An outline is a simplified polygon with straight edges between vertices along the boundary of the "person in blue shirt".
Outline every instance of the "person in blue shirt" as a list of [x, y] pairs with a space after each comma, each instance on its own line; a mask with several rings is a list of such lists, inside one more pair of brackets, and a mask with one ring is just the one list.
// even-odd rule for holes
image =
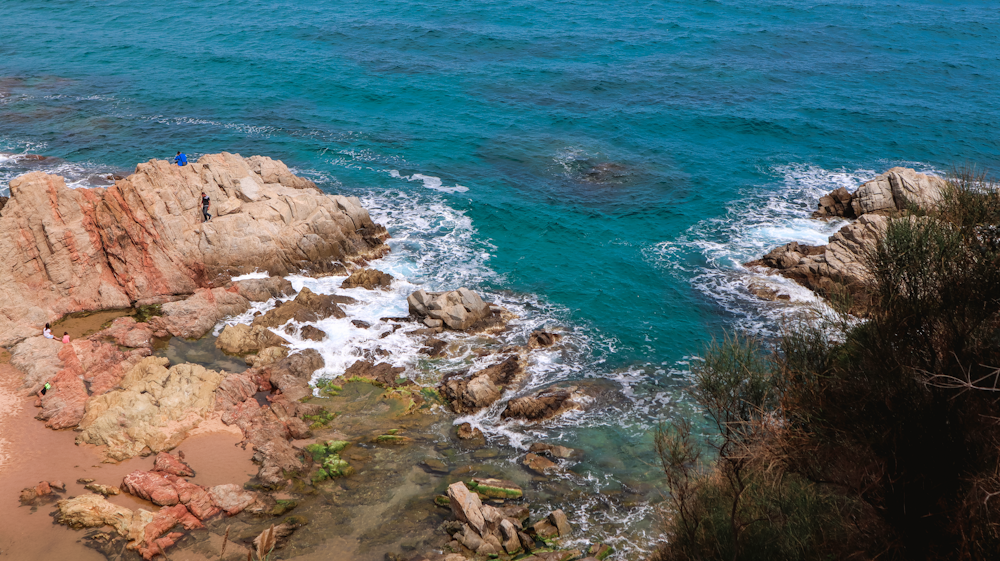
[[186, 155], [179, 151], [178, 152], [174, 159], [175, 163], [179, 166], [186, 166], [188, 163]]

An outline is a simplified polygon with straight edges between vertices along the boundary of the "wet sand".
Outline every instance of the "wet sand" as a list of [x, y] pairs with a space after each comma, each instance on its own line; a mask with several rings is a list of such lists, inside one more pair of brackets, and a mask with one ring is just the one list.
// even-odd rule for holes
[[[90, 478], [107, 485], [120, 486], [123, 477], [136, 469], [152, 469], [152, 457], [131, 459], [119, 464], [102, 463], [98, 447], [75, 444], [76, 432], [71, 430], [56, 431], [48, 429], [33, 416], [37, 413], [32, 398], [19, 395], [20, 374], [0, 355], [0, 510], [3, 514], [3, 522], [0, 526], [0, 558], [18, 560], [72, 559], [82, 561], [106, 561], [103, 555], [82, 545], [85, 534], [54, 523], [55, 501], [39, 503], [36, 507], [21, 506], [17, 498], [22, 488], [35, 486], [39, 481], [59, 480], [66, 484], [66, 492], [59, 495], [66, 498], [89, 492], [76, 479]], [[205, 485], [246, 482], [257, 470], [251, 462], [252, 451], [235, 446], [241, 438], [231, 431], [204, 432], [185, 440], [179, 448], [196, 471], [193, 482]], [[144, 500], [123, 493], [109, 498], [111, 502], [133, 509], [142, 508], [153, 511], [160, 508]]]

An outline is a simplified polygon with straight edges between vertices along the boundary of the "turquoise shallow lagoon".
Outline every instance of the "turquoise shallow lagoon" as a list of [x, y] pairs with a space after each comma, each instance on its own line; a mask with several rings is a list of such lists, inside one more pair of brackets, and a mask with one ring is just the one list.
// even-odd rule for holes
[[[7, 0], [0, 9], [0, 153], [0, 195], [14, 176], [36, 168], [62, 174], [77, 185], [101, 184], [101, 174], [126, 173], [139, 161], [227, 151], [279, 158], [327, 191], [359, 196], [393, 235], [392, 273], [432, 290], [467, 285], [515, 308], [530, 326], [562, 327], [572, 333], [573, 351], [534, 368], [532, 388], [560, 380], [613, 379], [624, 399], [544, 428], [518, 431], [594, 450], [594, 459], [574, 468], [597, 490], [652, 479], [648, 428], [674, 414], [692, 414], [680, 392], [687, 363], [710, 338], [732, 328], [772, 334], [787, 317], [813, 301], [808, 293], [785, 283], [791, 304], [763, 302], [748, 294], [747, 284], [760, 280], [739, 265], [788, 240], [821, 243], [838, 227], [807, 219], [819, 195], [841, 185], [851, 187], [894, 165], [941, 173], [969, 161], [994, 170], [1000, 167], [1000, 11], [983, 2], [765, 1], [397, 1], [371, 3], [247, 1], [145, 3]], [[38, 153], [57, 159], [31, 163], [12, 154]], [[498, 443], [518, 438], [496, 429]]]

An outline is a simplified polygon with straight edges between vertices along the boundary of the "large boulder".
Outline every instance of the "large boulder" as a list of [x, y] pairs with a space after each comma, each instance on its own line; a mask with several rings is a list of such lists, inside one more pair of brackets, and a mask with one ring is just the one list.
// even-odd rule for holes
[[250, 353], [257, 353], [269, 347], [287, 346], [289, 342], [269, 329], [260, 325], [249, 326], [244, 324], [226, 325], [216, 340], [216, 347], [228, 354], [235, 355], [244, 355]]
[[168, 368], [169, 360], [161, 357], [146, 357], [134, 366], [121, 381], [119, 389], [92, 398], [87, 402], [85, 414], [79, 424], [78, 442], [107, 446], [105, 453], [109, 460], [120, 461], [137, 455], [147, 448], [153, 452], [171, 449], [181, 442], [192, 429], [196, 428], [215, 407], [215, 391], [222, 380], [222, 375], [198, 365], [184, 363]]
[[[385, 255], [385, 229], [373, 223], [357, 198], [323, 194], [310, 181], [294, 176], [283, 163], [259, 156], [244, 158], [233, 153], [209, 154], [183, 168], [160, 159], [137, 165], [135, 173], [107, 188], [68, 188], [63, 178], [39, 172], [28, 173], [10, 181], [10, 196], [0, 216], [0, 246], [16, 257], [0, 262], [0, 345], [6, 346], [39, 333], [43, 324], [75, 311], [130, 307], [135, 302], [163, 302], [226, 282], [232, 276], [263, 270], [279, 276], [299, 272], [325, 273], [336, 268], [335, 263], [367, 260]], [[202, 224], [199, 198], [202, 191], [211, 196], [214, 218]]]
[[304, 287], [293, 300], [280, 303], [274, 308], [262, 315], [256, 317], [253, 321], [253, 326], [272, 327], [279, 327], [292, 320], [302, 323], [318, 321], [329, 317], [342, 318], [346, 317], [346, 313], [339, 307], [338, 302], [353, 302], [353, 299], [332, 295], [317, 294]]
[[517, 355], [511, 355], [504, 360], [471, 374], [465, 374], [461, 373], [447, 376], [439, 387], [439, 391], [450, 401], [454, 410], [461, 414], [472, 413], [490, 405], [501, 397], [502, 389], [516, 383], [521, 379], [524, 372], [523, 364]]
[[284, 278], [280, 277], [270, 277], [261, 279], [247, 279], [234, 282], [238, 292], [242, 296], [253, 302], [265, 302], [273, 298], [286, 297], [295, 293], [291, 282]]
[[362, 269], [354, 272], [346, 279], [341, 283], [341, 288], [352, 288], [361, 287], [369, 290], [373, 290], [377, 288], [388, 288], [394, 278], [390, 275], [381, 271], [373, 269]]
[[919, 173], [909, 168], [895, 167], [860, 186], [853, 195], [850, 202], [854, 215], [859, 217], [867, 213], [904, 210], [910, 205], [926, 209], [934, 208], [940, 201], [947, 186], [947, 181], [938, 177]]
[[250, 308], [249, 301], [234, 290], [217, 289], [199, 289], [191, 297], [181, 300], [165, 303], [161, 305], [162, 315], [150, 319], [150, 324], [156, 328], [164, 330], [175, 336], [191, 339], [201, 337], [207, 333], [223, 318], [242, 313]]
[[447, 327], [454, 330], [464, 331], [472, 327], [477, 323], [491, 315], [490, 307], [483, 301], [479, 295], [463, 287], [453, 291], [443, 292], [427, 292], [423, 290], [419, 290], [411, 294], [407, 299], [410, 313], [417, 316], [441, 321]]
[[541, 390], [531, 395], [517, 398], [510, 400], [501, 415], [501, 419], [516, 419], [524, 421], [536, 422], [552, 418], [570, 410], [580, 408], [579, 403], [572, 399], [575, 387], [565, 388], [557, 388], [553, 387]]

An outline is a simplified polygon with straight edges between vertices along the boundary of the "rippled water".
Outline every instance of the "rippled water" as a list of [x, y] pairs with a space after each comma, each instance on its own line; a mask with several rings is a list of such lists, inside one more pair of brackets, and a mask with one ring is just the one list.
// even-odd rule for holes
[[[389, 1], [359, 4], [271, 1], [174, 2], [154, 5], [119, 1], [95, 3], [6, 1], [0, 11], [0, 152], [43, 154], [57, 159], [37, 162], [0, 155], [0, 194], [13, 176], [36, 168], [65, 175], [73, 185], [101, 184], [106, 174], [128, 172], [138, 162], [185, 151], [192, 157], [221, 150], [277, 157], [330, 192], [358, 195], [393, 235], [393, 253], [378, 265], [400, 279], [393, 291], [349, 310], [363, 319], [403, 313], [409, 289], [472, 286], [522, 316], [507, 338], [518, 343], [535, 327], [562, 328], [569, 334], [566, 352], [536, 355], [529, 387], [588, 378], [615, 380], [626, 397], [539, 429], [500, 426], [493, 411], [473, 418], [503, 443], [541, 437], [596, 451], [573, 469], [597, 489], [654, 478], [649, 467], [649, 426], [673, 413], [692, 414], [679, 389], [687, 363], [710, 337], [735, 327], [766, 333], [813, 296], [792, 284], [742, 268], [741, 264], [788, 240], [822, 243], [839, 225], [807, 220], [818, 195], [838, 186], [852, 187], [895, 164], [941, 173], [969, 161], [996, 169], [1000, 148], [997, 140], [1000, 12], [981, 2], [757, 1], [620, 1], [498, 2]], [[327, 320], [326, 373], [333, 376], [365, 348], [382, 345], [420, 377], [416, 346], [394, 335], [378, 341], [347, 323]], [[791, 304], [760, 302], [745, 291], [749, 282], [766, 283], [791, 296]], [[338, 280], [293, 279], [297, 285], [333, 292]], [[585, 507], [577, 504], [576, 519], [586, 524]]]

